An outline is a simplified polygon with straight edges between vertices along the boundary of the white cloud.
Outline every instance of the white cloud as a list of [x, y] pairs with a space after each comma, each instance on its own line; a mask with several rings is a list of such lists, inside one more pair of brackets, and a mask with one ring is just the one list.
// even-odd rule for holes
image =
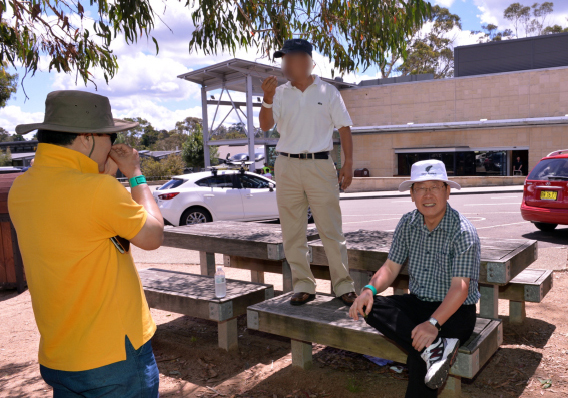
[[453, 5], [454, 1], [455, 0], [436, 0], [435, 3], [443, 7], [447, 7], [447, 8]]
[[[505, 19], [503, 15], [504, 11], [513, 1], [511, 0], [473, 0], [474, 5], [480, 10], [481, 14], [476, 15], [479, 17], [482, 24], [489, 23], [497, 25], [499, 30], [510, 29], [514, 29], [512, 22]], [[554, 2], [554, 12], [548, 16], [545, 22], [545, 25], [552, 25], [557, 24], [563, 27], [568, 27], [568, 1], [563, 0]], [[531, 7], [535, 3], [533, 0], [529, 1], [522, 1], [518, 1], [523, 5]], [[519, 37], [524, 37], [524, 29], [519, 29]], [[544, 1], [538, 1], [539, 5]]]
[[25, 112], [18, 106], [10, 105], [0, 109], [0, 126], [1, 126], [11, 133], [14, 133], [16, 125], [21, 124], [34, 123], [43, 121], [44, 116], [44, 112]]

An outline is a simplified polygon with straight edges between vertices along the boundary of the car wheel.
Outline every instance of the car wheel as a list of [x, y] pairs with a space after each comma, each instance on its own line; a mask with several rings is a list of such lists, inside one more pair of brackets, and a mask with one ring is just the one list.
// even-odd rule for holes
[[191, 207], [186, 209], [182, 215], [180, 221], [180, 226], [186, 225], [190, 225], [202, 223], [211, 222], [212, 218], [211, 214], [205, 209], [201, 207]]
[[556, 228], [558, 224], [553, 224], [536, 222], [534, 224], [539, 230], [544, 231], [552, 231]]

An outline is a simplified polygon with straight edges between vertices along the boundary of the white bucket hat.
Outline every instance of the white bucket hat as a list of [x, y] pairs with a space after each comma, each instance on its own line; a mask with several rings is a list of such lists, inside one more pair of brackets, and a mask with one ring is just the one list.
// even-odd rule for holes
[[419, 161], [413, 164], [411, 170], [411, 179], [403, 182], [399, 186], [399, 191], [404, 191], [409, 190], [414, 183], [433, 180], [438, 181], [442, 181], [446, 183], [452, 188], [461, 189], [461, 186], [457, 183], [448, 179], [444, 163], [438, 160], [429, 159], [429, 160]]

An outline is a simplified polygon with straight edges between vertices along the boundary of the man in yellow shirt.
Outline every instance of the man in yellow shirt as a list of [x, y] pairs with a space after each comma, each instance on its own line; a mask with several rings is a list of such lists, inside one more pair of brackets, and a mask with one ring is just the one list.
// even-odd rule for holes
[[[35, 317], [40, 334], [39, 361], [42, 377], [54, 389], [54, 397], [158, 397], [159, 376], [150, 341], [156, 329], [129, 248], [130, 242], [146, 251], [158, 248], [163, 240], [163, 219], [141, 172], [138, 152], [125, 144], [113, 145], [117, 132], [133, 128], [138, 124], [113, 118], [108, 97], [76, 90], [54, 91], [47, 95], [44, 122], [16, 126], [16, 132], [22, 134], [37, 129], [38, 146], [33, 167], [15, 180], [8, 197], [9, 212], [17, 233]], [[113, 177], [118, 167], [130, 180], [131, 194]]]

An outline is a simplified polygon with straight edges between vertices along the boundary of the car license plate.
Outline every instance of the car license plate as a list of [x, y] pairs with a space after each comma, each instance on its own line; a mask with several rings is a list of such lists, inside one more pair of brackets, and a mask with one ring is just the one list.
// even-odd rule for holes
[[557, 191], [541, 191], [540, 194], [540, 199], [543, 200], [551, 200], [556, 201], [557, 199]]

